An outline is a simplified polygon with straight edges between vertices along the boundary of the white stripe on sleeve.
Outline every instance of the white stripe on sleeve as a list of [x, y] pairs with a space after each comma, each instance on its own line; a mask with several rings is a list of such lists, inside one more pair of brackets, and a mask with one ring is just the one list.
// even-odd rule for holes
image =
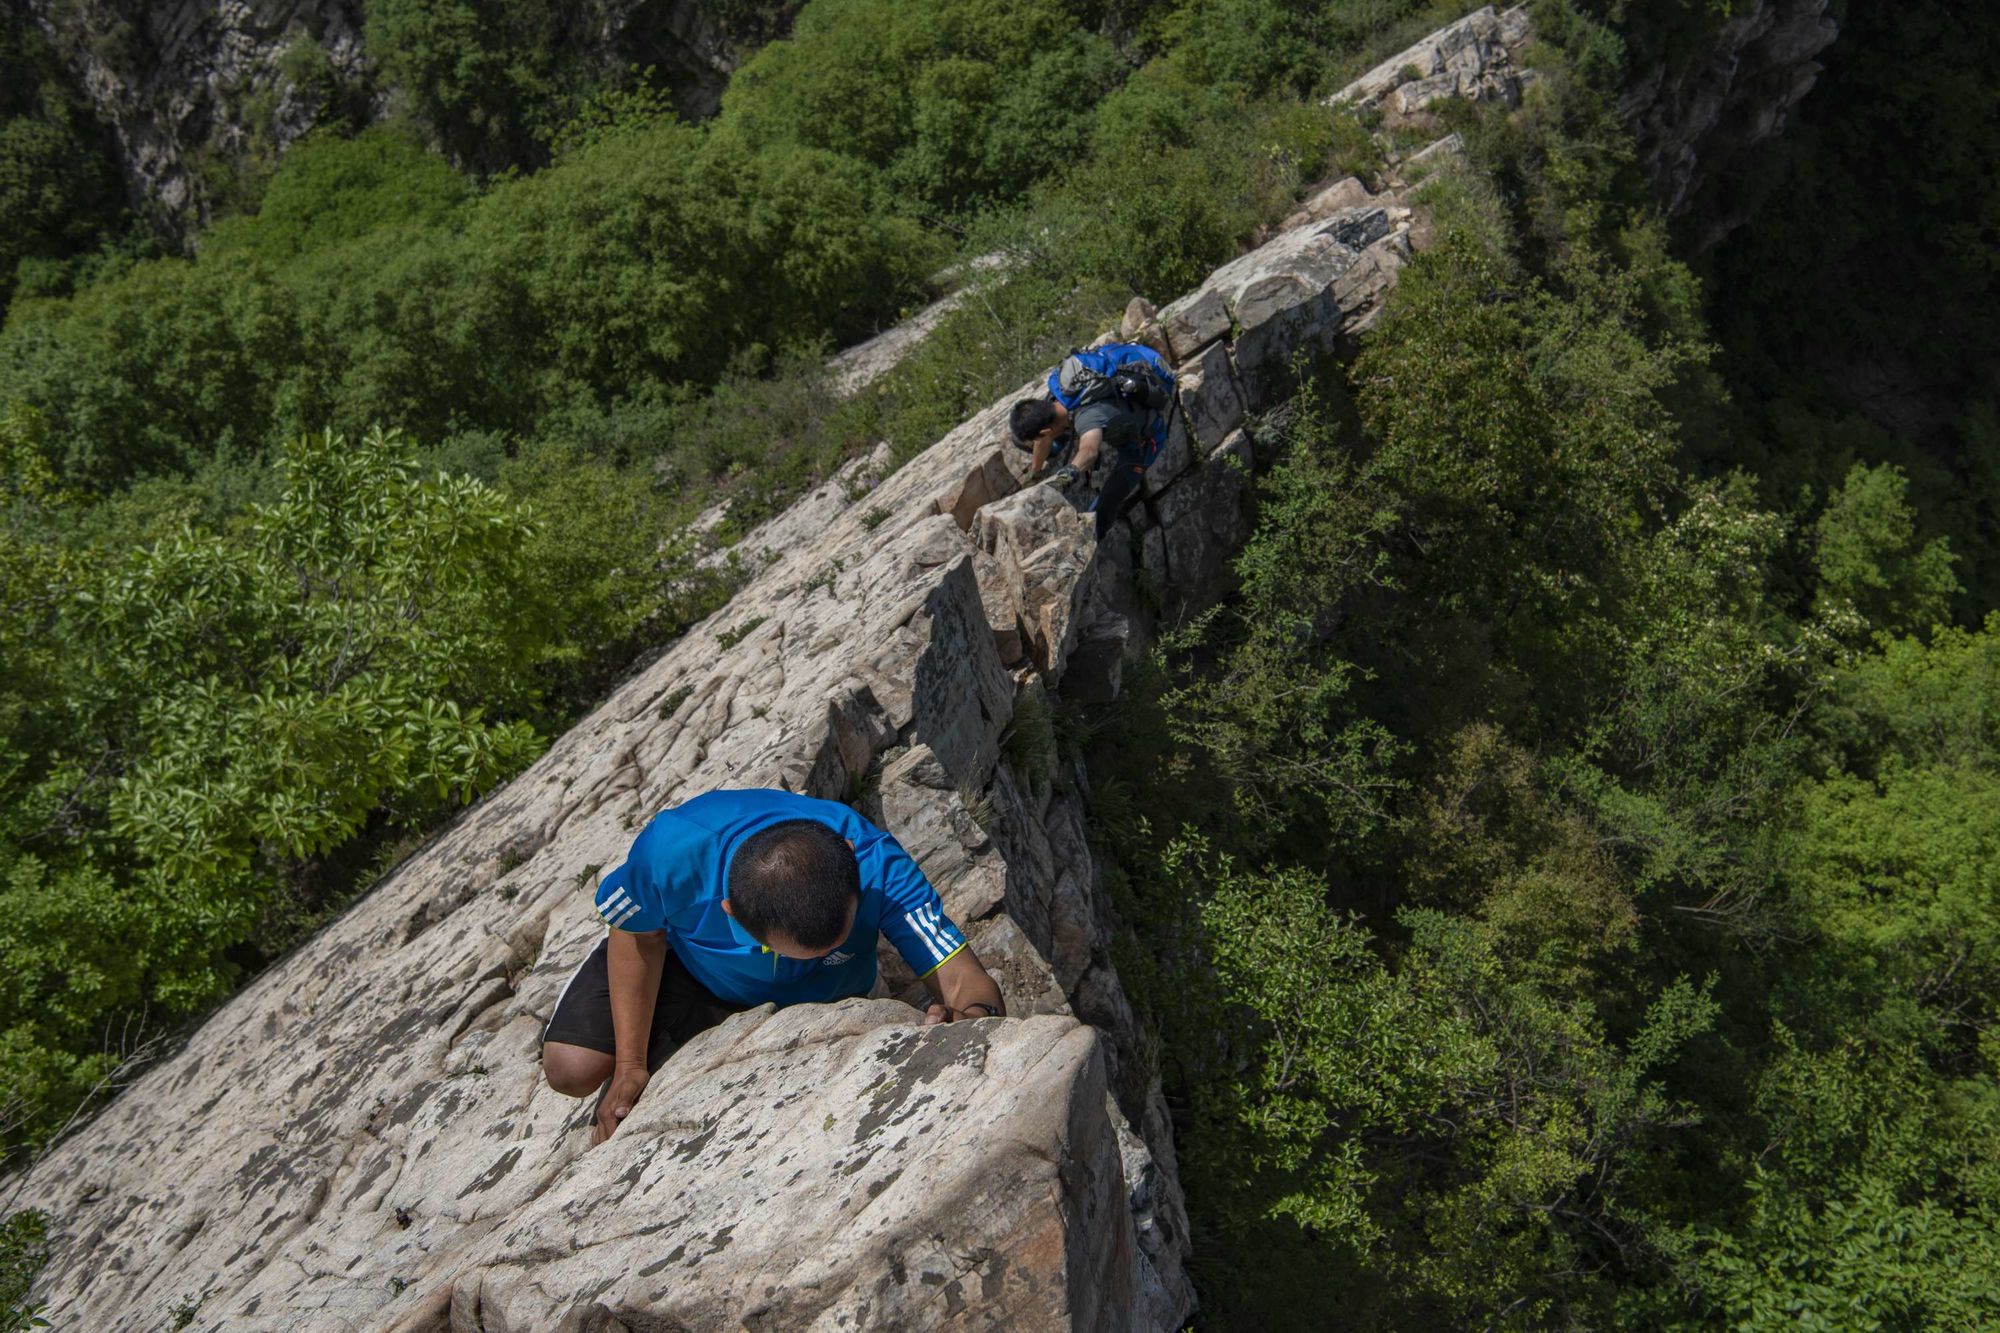
[[962, 936], [942, 915], [941, 906], [934, 903], [925, 909], [932, 923], [934, 931], [948, 951], [958, 946], [954, 943], [954, 936], [959, 936], [958, 943], [963, 943]]
[[929, 923], [921, 919], [918, 912], [905, 913], [905, 921], [932, 952], [934, 961], [942, 961], [948, 952], [937, 935], [933, 933]]

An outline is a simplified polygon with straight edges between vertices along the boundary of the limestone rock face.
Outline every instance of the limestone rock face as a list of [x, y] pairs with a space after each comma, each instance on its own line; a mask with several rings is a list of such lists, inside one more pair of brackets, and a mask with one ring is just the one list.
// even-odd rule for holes
[[1035, 667], [1046, 676], [1058, 675], [1076, 641], [1078, 617], [1095, 557], [1096, 545], [1092, 521], [1072, 508], [1060, 494], [1047, 486], [1037, 486], [1015, 493], [979, 511], [972, 536], [982, 550], [993, 557], [1019, 617], [1019, 634]]
[[280, 150], [312, 128], [324, 98], [321, 89], [296, 87], [280, 70], [287, 50], [310, 41], [320, 48], [333, 78], [354, 87], [366, 83], [369, 67], [361, 37], [365, 6], [357, 0], [241, 0], [218, 4], [181, 0], [149, 5], [109, 0], [29, 0], [29, 9], [53, 38], [100, 118], [112, 128], [133, 199], [156, 205], [169, 220], [185, 225], [201, 220], [206, 203], [199, 175], [202, 155], [234, 156], [249, 150], [253, 135], [252, 100], [269, 99], [263, 134]]
[[[1272, 460], [1254, 413], [1282, 398], [1293, 357], [1338, 351], [1374, 318], [1408, 252], [1412, 212], [1394, 192], [1375, 195], [1331, 184], [1294, 226], [1141, 321], [1174, 357], [1183, 395], [1173, 440], [1103, 544], [1076, 496], [1026, 482], [1027, 456], [1006, 443], [1007, 409], [1041, 378], [992, 403], [897, 470], [882, 453], [858, 461], [737, 544], [737, 596], [636, 672], [535, 764], [434, 838], [310, 943], [260, 977], [22, 1180], [16, 1204], [50, 1214], [56, 1252], [35, 1293], [60, 1328], [151, 1328], [192, 1307], [197, 1330], [526, 1330], [971, 1328], [1180, 1329], [1192, 1308], [1187, 1222], [1152, 1048], [1112, 963], [1116, 924], [1087, 840], [1081, 767], [1060, 754], [1050, 722], [1054, 700], [1115, 696], [1121, 658], [1148, 643], [1154, 626], [1219, 594], [1253, 519], [1253, 472]], [[539, 1031], [567, 980], [601, 935], [591, 892], [654, 813], [705, 790], [761, 785], [851, 802], [906, 845], [1005, 991], [1012, 1017], [921, 1029], [922, 985], [885, 949], [878, 999], [741, 1014], [674, 1055], [617, 1137], [588, 1149], [590, 1105], [554, 1094], [539, 1077]]]
[[589, 1153], [457, 1255], [451, 1278], [411, 1287], [399, 1330], [664, 1327], [793, 1330], [892, 1328], [1130, 1329], [1134, 1223], [1125, 1193], [1116, 1105], [1109, 1105], [1097, 1037], [1066, 1017], [989, 1020], [925, 1032], [897, 1002], [853, 1000], [838, 1005], [752, 1011], [699, 1038], [670, 1061], [620, 1133], [625, 1151]]
[[1473, 101], [1495, 99], [1514, 106], [1533, 75], [1517, 65], [1513, 54], [1527, 39], [1530, 29], [1524, 5], [1500, 12], [1487, 5], [1386, 60], [1335, 94], [1332, 101], [1382, 109], [1390, 124], [1405, 121], [1446, 98]]

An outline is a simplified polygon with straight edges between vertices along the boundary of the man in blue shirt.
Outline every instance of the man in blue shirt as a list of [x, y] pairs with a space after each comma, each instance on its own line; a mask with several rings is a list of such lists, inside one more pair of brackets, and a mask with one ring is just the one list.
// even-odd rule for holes
[[769, 789], [709, 792], [657, 815], [634, 843], [625, 863], [600, 881], [595, 900], [609, 933], [566, 984], [544, 1033], [543, 1071], [554, 1090], [582, 1098], [610, 1080], [595, 1117], [593, 1143], [611, 1136], [642, 1092], [651, 1074], [680, 1044], [734, 1012], [763, 1003], [825, 1002], [869, 993], [876, 979], [876, 937], [884, 934], [934, 994], [925, 1023], [1004, 1014], [1001, 995], [917, 866], [893, 839], [843, 805]]

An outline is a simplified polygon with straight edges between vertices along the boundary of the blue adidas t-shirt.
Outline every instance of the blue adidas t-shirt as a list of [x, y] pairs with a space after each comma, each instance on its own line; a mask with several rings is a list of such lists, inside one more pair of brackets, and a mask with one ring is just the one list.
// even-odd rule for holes
[[[877, 976], [876, 939], [884, 934], [920, 978], [966, 947], [963, 933], [944, 915], [941, 900], [909, 855], [891, 837], [843, 805], [764, 788], [709, 792], [658, 814], [636, 840], [624, 865], [602, 878], [594, 902], [609, 927], [634, 933], [664, 930], [687, 971], [721, 999], [741, 1004], [818, 1002], [868, 994]], [[723, 911], [729, 864], [737, 848], [750, 836], [777, 823], [807, 817], [828, 825], [853, 844], [860, 870], [860, 901], [850, 935], [823, 958], [793, 961], [765, 948]]]

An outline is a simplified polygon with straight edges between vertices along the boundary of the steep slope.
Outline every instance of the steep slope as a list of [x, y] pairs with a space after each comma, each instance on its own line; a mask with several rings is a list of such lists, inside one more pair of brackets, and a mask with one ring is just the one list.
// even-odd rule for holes
[[[1061, 770], [1023, 701], [1061, 688], [1083, 697], [1116, 690], [1117, 665], [1156, 604], [1192, 605], [1211, 593], [1249, 524], [1254, 414], [1280, 401], [1294, 352], [1338, 350], [1373, 319], [1410, 247], [1411, 208], [1348, 179], [1318, 194], [1281, 234], [1157, 313], [1135, 307], [1128, 333], [1157, 341], [1179, 364], [1185, 411], [1125, 528], [1098, 549], [1088, 519], [1049, 487], [1022, 487], [1025, 457], [1003, 441], [1009, 394], [884, 480], [859, 463], [745, 540], [758, 572], [736, 599], [630, 679], [532, 768], [460, 820], [296, 955], [269, 971], [24, 1180], [21, 1200], [55, 1219], [57, 1252], [38, 1289], [59, 1326], [232, 1329], [854, 1328], [859, 1327], [1178, 1328], [1190, 1307], [1186, 1235], [1167, 1119], [1141, 1033], [1109, 958], [1111, 923], [1084, 834], [1081, 772]], [[536, 1062], [540, 1022], [598, 933], [590, 890], [653, 812], [710, 787], [763, 785], [854, 801], [915, 855], [1006, 990], [1014, 1018], [924, 1030], [910, 1007], [884, 998], [740, 1015], [678, 1053], [611, 1144], [586, 1153], [589, 1107], [546, 1090]], [[1525, 25], [1485, 10], [1397, 58], [1394, 71], [1462, 58], [1468, 23], [1484, 70], [1504, 67]], [[1455, 92], [1513, 97], [1517, 82], [1476, 80]], [[884, 990], [911, 982], [888, 955]]]

